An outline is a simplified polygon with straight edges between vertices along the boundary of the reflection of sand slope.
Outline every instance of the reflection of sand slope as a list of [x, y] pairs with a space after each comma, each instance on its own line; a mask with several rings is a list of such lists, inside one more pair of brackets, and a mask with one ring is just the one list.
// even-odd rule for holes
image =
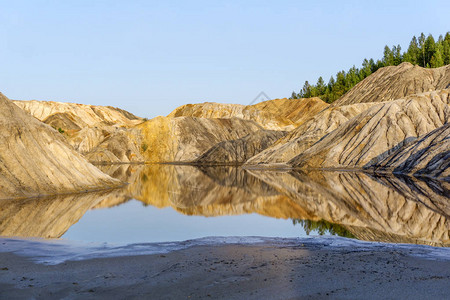
[[436, 212], [450, 219], [450, 203], [449, 199], [450, 191], [450, 182], [431, 180], [420, 180], [413, 177], [403, 176], [396, 177], [390, 176], [392, 177], [377, 177], [377, 180], [388, 186], [408, 199], [419, 202]]
[[[217, 216], [224, 215], [233, 215], [253, 213], [279, 218], [314, 218], [305, 214], [304, 210], [287, 197], [281, 194], [267, 184], [241, 169], [229, 167], [207, 167], [199, 168], [190, 166], [168, 165], [157, 165], [135, 166], [136, 170], [129, 171], [132, 166], [123, 165], [112, 168], [102, 167], [102, 171], [114, 177], [130, 183], [128, 187], [121, 190], [122, 199], [136, 198], [146, 204], [160, 208], [171, 207], [181, 213], [189, 215]], [[110, 197], [95, 206], [95, 208], [112, 206], [117, 205]]]
[[7, 236], [28, 237], [59, 238], [88, 211], [91, 207], [115, 190], [102, 192], [77, 194], [71, 195], [64, 195], [42, 198], [35, 198], [19, 200], [4, 200], [0, 201], [0, 236]]
[[[257, 176], [292, 198], [310, 214], [315, 215], [329, 222], [336, 223], [346, 226], [351, 232], [359, 238], [367, 240], [420, 243], [434, 245], [450, 245], [449, 235], [450, 227], [449, 221], [446, 217], [449, 213], [442, 211], [447, 208], [442, 205], [444, 194], [440, 194], [431, 188], [425, 189], [422, 182], [413, 182], [414, 186], [394, 178], [378, 180], [362, 173], [317, 172], [303, 173], [299, 172], [291, 173], [251, 171]], [[406, 191], [400, 192], [389, 186], [394, 186], [403, 182], [402, 188]], [[423, 194], [414, 196], [418, 193], [409, 192], [421, 186]], [[437, 203], [433, 199], [440, 199]], [[423, 201], [427, 198], [427, 204]]]
[[128, 166], [121, 166], [122, 171], [112, 170], [107, 173], [131, 184], [123, 191], [126, 196], [157, 207], [171, 207], [182, 214], [210, 216], [233, 215], [255, 213], [276, 218], [307, 219], [314, 221], [322, 220], [342, 225], [358, 238], [365, 240], [417, 243], [435, 245], [450, 245], [449, 235], [450, 225], [448, 218], [450, 209], [448, 194], [449, 184], [445, 182], [427, 182], [408, 177], [373, 177], [364, 173], [344, 172], [290, 172], [259, 170], [246, 171], [239, 168], [225, 167], [201, 167], [170, 165], [149, 165], [132, 173]]
[[[182, 213], [190, 215], [199, 215], [210, 216], [242, 214], [256, 212], [257, 208], [267, 201], [271, 203], [277, 203], [288, 199], [263, 182], [249, 175], [245, 171], [235, 168], [204, 168], [200, 169], [189, 166], [148, 166], [141, 175], [145, 180], [133, 185], [136, 198], [146, 203], [159, 207], [170, 206]], [[290, 217], [288, 216], [280, 215], [275, 217]]]
[[[144, 165], [138, 164], [116, 164], [112, 165], [101, 165], [97, 166], [101, 171], [109, 175], [114, 178], [121, 180], [122, 182], [131, 183], [138, 181], [137, 177], [141, 174]], [[90, 209], [95, 209], [108, 208], [120, 205], [133, 199], [133, 195], [129, 191], [129, 184], [122, 188], [116, 189], [110, 193]]]

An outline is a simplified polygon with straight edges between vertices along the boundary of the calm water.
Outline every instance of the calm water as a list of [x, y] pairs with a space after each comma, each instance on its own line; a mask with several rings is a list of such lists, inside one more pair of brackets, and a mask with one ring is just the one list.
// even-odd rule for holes
[[200, 168], [189, 166], [159, 165], [121, 165], [101, 167], [104, 172], [129, 183], [126, 187], [112, 191], [37, 199], [4, 201], [0, 203], [0, 235], [5, 236], [61, 238], [69, 240], [123, 244], [151, 242], [178, 241], [211, 236], [303, 237], [309, 234], [334, 234], [371, 241], [426, 244], [437, 246], [449, 246], [450, 214], [449, 183], [425, 181], [407, 177], [375, 177], [362, 173], [338, 172], [313, 172], [247, 171], [239, 168], [217, 167]]
[[141, 202], [135, 199], [118, 206], [106, 209], [99, 209], [88, 211], [79, 222], [75, 224], [62, 236], [67, 239], [93, 242], [100, 241], [122, 244], [149, 242], [183, 241], [190, 239], [213, 236], [256, 236], [279, 237], [297, 237], [307, 235], [300, 225], [294, 226], [292, 220], [278, 219], [259, 215], [255, 213], [235, 216], [220, 216], [216, 217], [190, 216], [179, 213], [172, 208], [158, 208], [151, 206], [143, 206]]

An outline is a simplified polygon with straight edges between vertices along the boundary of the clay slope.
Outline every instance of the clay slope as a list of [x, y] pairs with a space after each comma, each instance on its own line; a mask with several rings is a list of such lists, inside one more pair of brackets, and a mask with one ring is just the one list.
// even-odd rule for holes
[[168, 117], [177, 117], [186, 116], [202, 118], [231, 118], [235, 117], [247, 120], [253, 120], [264, 128], [271, 130], [290, 130], [301, 124], [309, 118], [328, 106], [328, 104], [318, 98], [309, 98], [307, 99], [280, 99], [265, 101], [254, 105], [226, 104], [213, 103], [209, 102], [197, 104], [189, 104], [181, 106], [174, 110]]
[[143, 162], [143, 157], [139, 154], [140, 140], [139, 132], [131, 128], [144, 120], [122, 109], [106, 106], [99, 106], [47, 101], [33, 101], [13, 101], [20, 107], [31, 114], [38, 119], [60, 131], [70, 145], [77, 151], [85, 156], [89, 161], [97, 163], [120, 163]]
[[89, 163], [79, 154], [68, 146], [61, 134], [47, 125], [30, 116], [0, 93], [0, 199], [7, 198], [22, 198], [42, 195], [75, 192], [117, 186], [120, 182], [108, 176]]
[[449, 96], [449, 90], [443, 90], [410, 96], [404, 99], [380, 103], [354, 117], [316, 143], [306, 151], [290, 160], [289, 164], [297, 168], [361, 168], [374, 158], [382, 154], [387, 155], [411, 139], [427, 133], [448, 122], [450, 117]]
[[396, 66], [392, 66], [381, 68], [371, 75], [360, 82], [343, 96], [332, 104], [334, 106], [340, 106], [358, 103], [379, 102], [389, 101], [406, 97], [410, 95], [450, 88], [450, 65], [432, 69], [415, 66], [406, 62]]
[[281, 138], [271, 146], [248, 160], [245, 165], [249, 167], [258, 165], [258, 167], [278, 167], [281, 165], [285, 165], [288, 161], [309, 148], [318, 141], [325, 135], [333, 131], [353, 117], [364, 111], [375, 104], [369, 103], [363, 103], [361, 104], [348, 105], [340, 107], [330, 107], [322, 111], [295, 129], [288, 133], [285, 137]]
[[450, 181], [450, 122], [436, 129], [416, 140], [407, 144], [385, 157], [382, 155], [371, 162], [364, 168], [371, 169], [378, 173], [391, 172], [395, 173], [410, 174], [416, 176], [427, 176]]
[[236, 118], [226, 119], [213, 119], [186, 117], [158, 117], [141, 124], [136, 127], [142, 134], [142, 147], [144, 157], [146, 162], [181, 162], [185, 163], [193, 161], [206, 151], [218, 143], [227, 140], [235, 140], [262, 129], [256, 122], [249, 120], [245, 120]]
[[279, 139], [285, 136], [287, 132], [283, 131], [263, 130], [259, 130], [257, 131], [237, 140], [224, 141], [215, 145], [203, 154], [193, 162], [194, 164], [205, 165], [238, 165], [243, 163], [263, 150], [267, 148]]

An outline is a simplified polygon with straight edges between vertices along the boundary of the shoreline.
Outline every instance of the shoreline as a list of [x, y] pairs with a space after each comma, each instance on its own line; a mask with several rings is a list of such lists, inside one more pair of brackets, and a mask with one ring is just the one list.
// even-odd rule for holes
[[311, 235], [306, 237], [288, 238], [253, 236], [217, 236], [178, 241], [149, 242], [141, 243], [128, 243], [86, 242], [63, 239], [0, 237], [0, 253], [11, 253], [28, 259], [37, 264], [56, 265], [70, 261], [80, 261], [101, 258], [111, 258], [129, 256], [136, 256], [160, 254], [165, 254], [194, 247], [205, 246], [218, 247], [231, 245], [246, 246], [302, 247], [310, 249], [320, 249], [334, 251], [405, 251], [409, 256], [433, 260], [450, 261], [450, 247], [444, 247], [420, 244], [396, 243], [367, 241], [333, 235]]
[[[21, 246], [27, 244], [32, 247], [43, 242], [27, 240], [14, 244], [15, 239], [0, 239], [2, 245], [0, 255], [0, 299], [34, 298], [39, 299], [57, 299], [66, 297], [70, 299], [113, 298], [198, 299], [205, 298], [234, 299], [345, 298], [446, 298], [450, 293], [450, 249], [416, 245], [401, 245], [355, 241], [337, 237], [289, 239], [254, 238], [248, 242], [238, 239], [220, 242], [213, 238], [173, 243], [181, 247], [165, 253], [160, 252], [151, 254], [130, 254], [139, 249], [149, 248], [151, 244], [135, 244], [133, 249], [121, 248], [125, 255], [121, 256], [118, 247], [109, 248], [111, 253], [97, 251], [97, 257], [78, 260], [66, 260], [58, 264], [36, 263], [32, 256], [26, 256], [10, 245]], [[69, 251], [57, 243], [54, 249], [47, 247], [49, 256], [55, 248]]]

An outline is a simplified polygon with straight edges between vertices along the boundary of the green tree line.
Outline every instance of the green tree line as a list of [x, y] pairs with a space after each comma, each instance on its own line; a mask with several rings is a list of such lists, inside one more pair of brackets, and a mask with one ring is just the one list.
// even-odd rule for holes
[[399, 65], [403, 62], [409, 62], [415, 65], [428, 68], [435, 68], [450, 64], [450, 32], [447, 32], [444, 38], [441, 34], [436, 42], [434, 38], [430, 33], [427, 37], [422, 32], [419, 38], [413, 37], [406, 52], [403, 53], [400, 45], [390, 47], [384, 46], [383, 58], [375, 61], [374, 59], [364, 59], [361, 68], [352, 67], [347, 71], [343, 70], [337, 73], [335, 77], [331, 77], [327, 84], [321, 76], [315, 85], [305, 81], [303, 88], [297, 93], [292, 91], [291, 99], [295, 99], [315, 97], [319, 97], [326, 102], [330, 103], [338, 99], [359, 82], [382, 67]]

